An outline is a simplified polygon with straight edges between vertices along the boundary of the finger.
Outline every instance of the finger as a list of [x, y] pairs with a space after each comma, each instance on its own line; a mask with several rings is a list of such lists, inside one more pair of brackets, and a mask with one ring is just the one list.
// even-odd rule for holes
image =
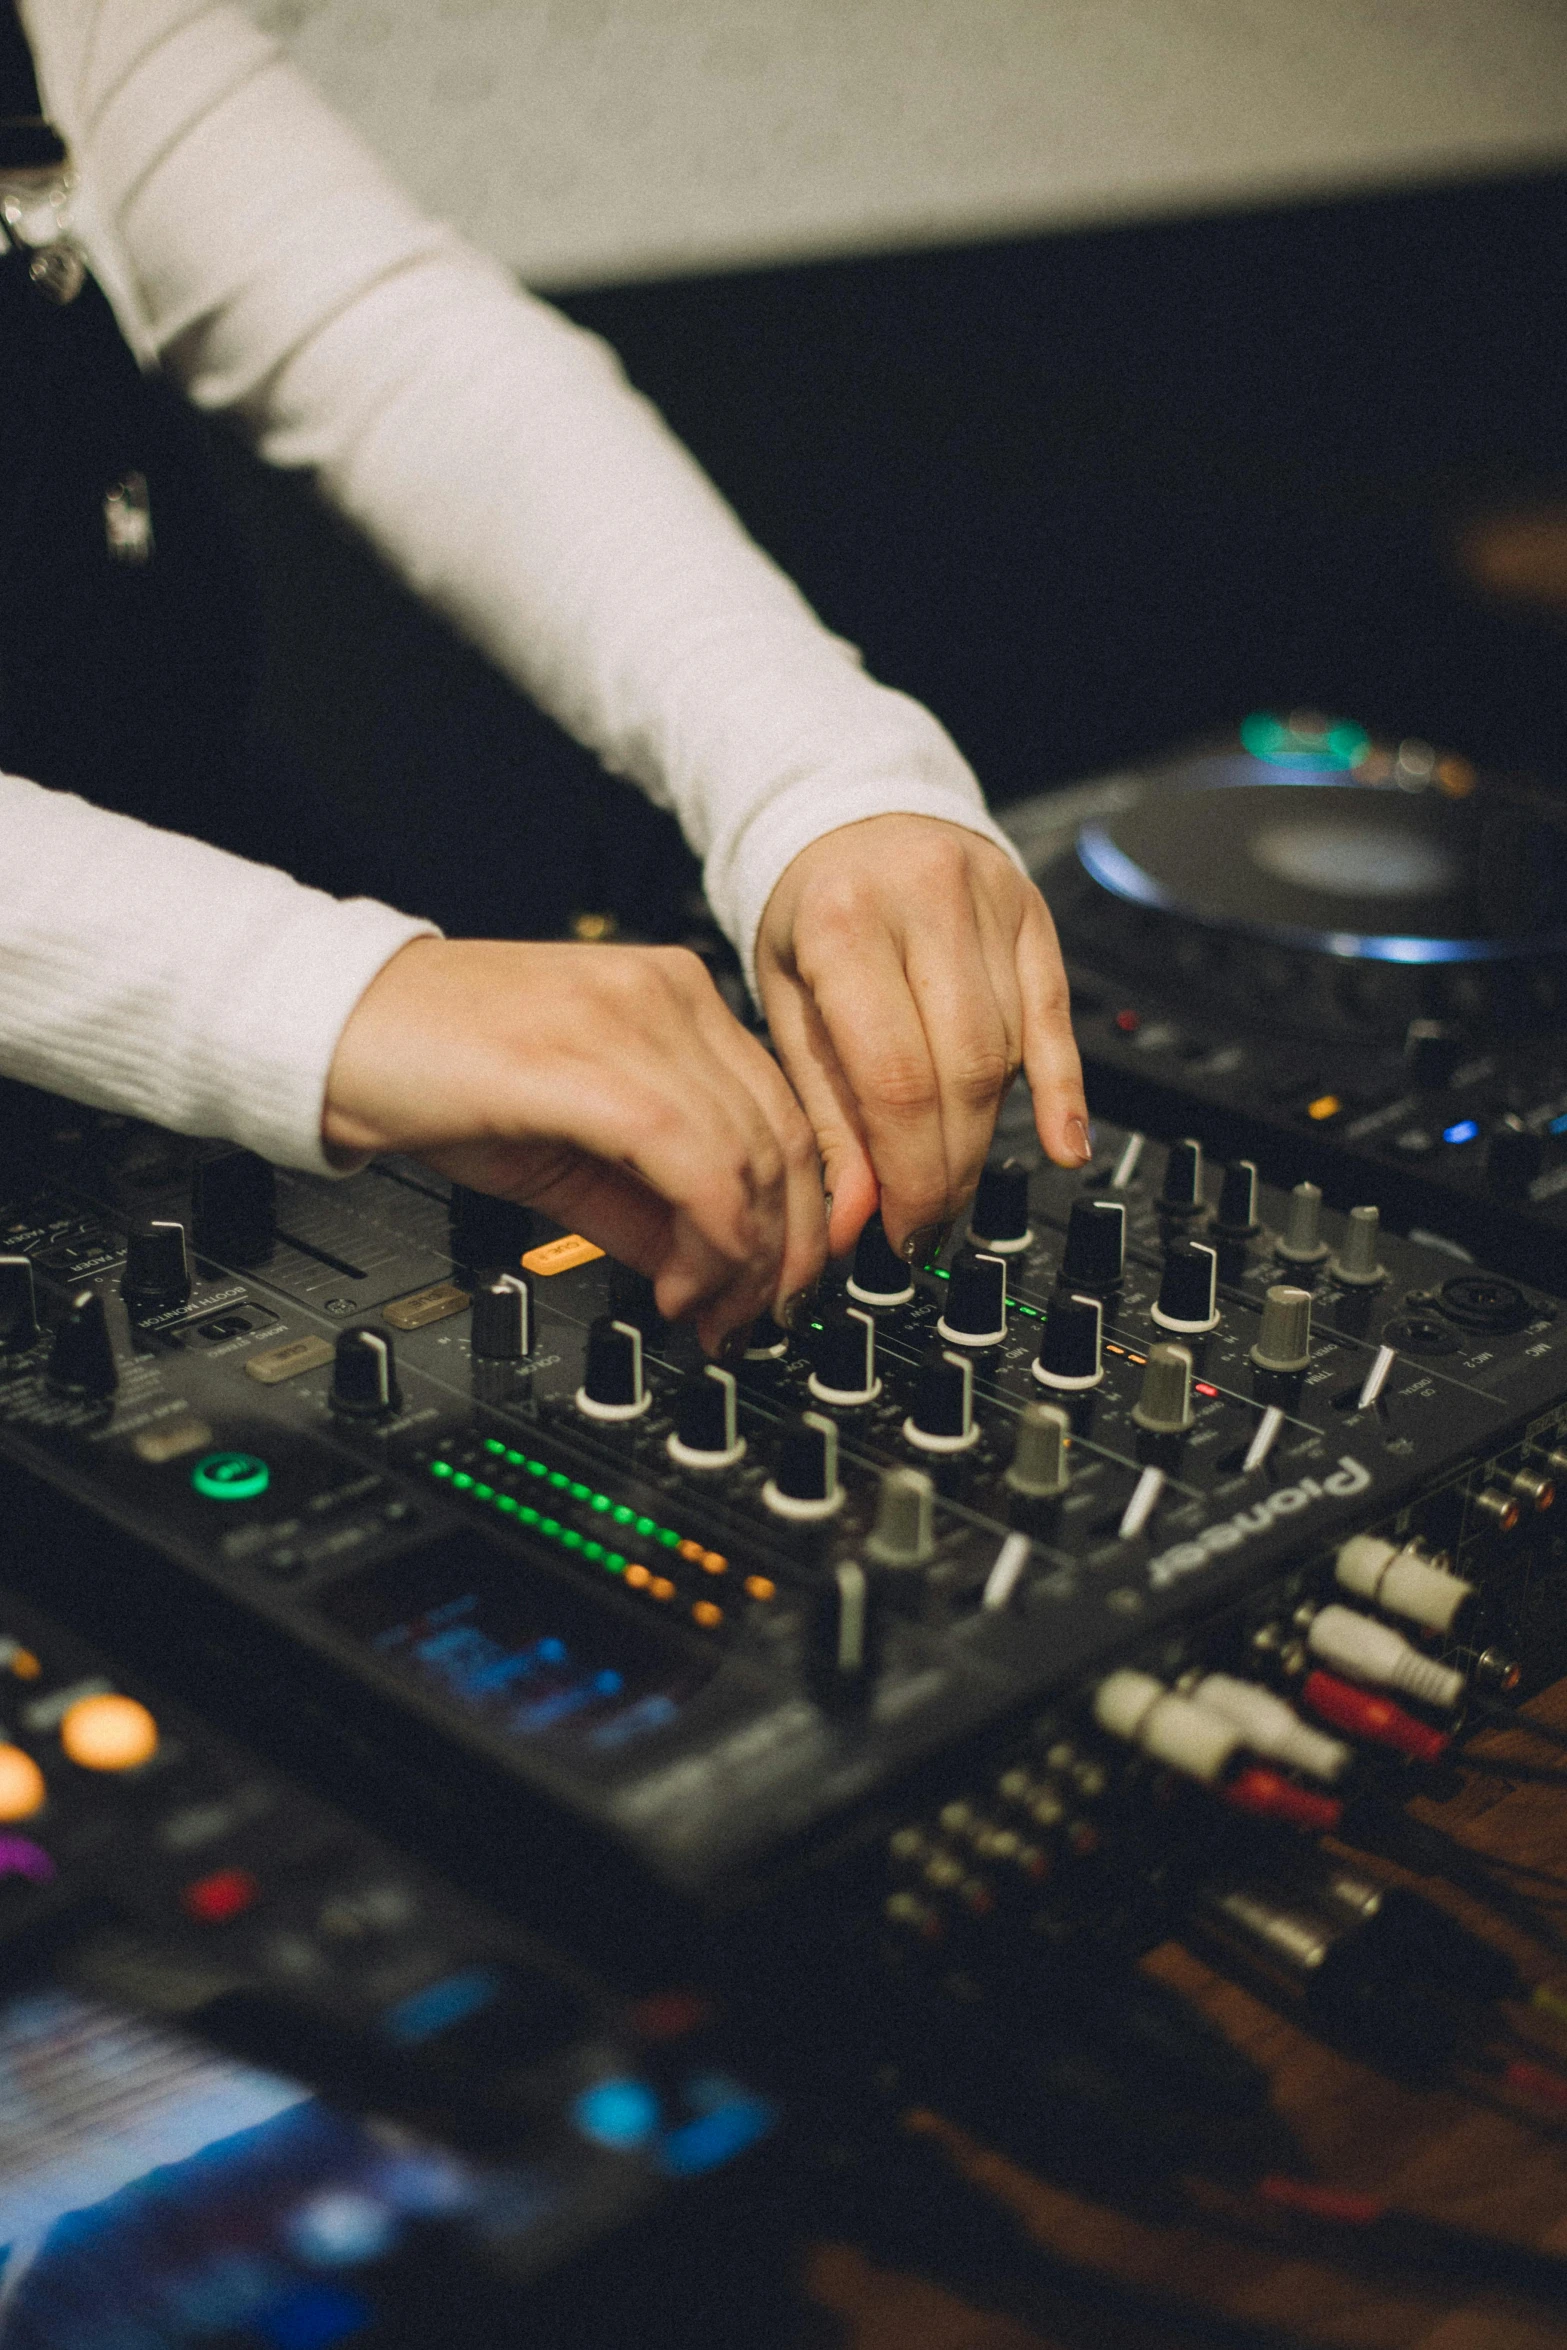
[[1036, 1127], [1043, 1147], [1054, 1162], [1068, 1167], [1086, 1164], [1092, 1154], [1080, 1059], [1071, 1026], [1069, 990], [1053, 923], [1042, 897], [1034, 891], [1019, 935], [1017, 961], [1023, 1016], [1022, 1060], [1033, 1097]]
[[759, 1041], [740, 1026], [713, 991], [709, 1010], [703, 1014], [703, 1035], [716, 1055], [750, 1093], [770, 1131], [782, 1162], [784, 1240], [774, 1312], [787, 1327], [802, 1300], [814, 1288], [825, 1265], [826, 1227], [821, 1160], [811, 1123], [780, 1067]]
[[893, 1247], [902, 1247], [912, 1233], [945, 1223], [949, 1188], [940, 1115], [940, 1088], [926, 1036], [899, 954], [889, 933], [882, 928], [831, 958], [812, 988], [825, 1031], [852, 1090], [880, 1191], [884, 1222]]
[[948, 1188], [945, 1215], [953, 1218], [972, 1194], [988, 1150], [1000, 1101], [1016, 1066], [1018, 1020], [1009, 1028], [985, 953], [977, 913], [965, 882], [942, 910], [945, 918], [911, 930], [906, 953], [909, 984], [925, 1031], [938, 1081], [939, 1109]]
[[763, 993], [770, 1031], [784, 1069], [812, 1129], [831, 1208], [826, 1238], [830, 1254], [845, 1254], [878, 1204], [879, 1188], [850, 1084], [809, 991], [796, 979], [776, 973], [764, 982]]

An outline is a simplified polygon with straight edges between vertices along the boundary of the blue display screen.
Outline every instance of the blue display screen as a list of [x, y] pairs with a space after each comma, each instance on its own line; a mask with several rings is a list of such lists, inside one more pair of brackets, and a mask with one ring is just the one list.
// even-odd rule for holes
[[358, 1636], [374, 1654], [510, 1741], [565, 1749], [577, 1760], [612, 1765], [627, 1750], [678, 1722], [685, 1707], [712, 1674], [716, 1661], [670, 1639], [659, 1625], [625, 1621], [573, 1590], [470, 1545], [453, 1543], [432, 1559], [377, 1568], [326, 1597], [325, 1613]]

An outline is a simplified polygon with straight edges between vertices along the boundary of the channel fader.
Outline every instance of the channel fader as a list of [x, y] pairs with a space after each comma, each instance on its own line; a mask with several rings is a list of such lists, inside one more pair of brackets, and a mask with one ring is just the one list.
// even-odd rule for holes
[[7, 1511], [39, 1547], [58, 1591], [149, 1619], [377, 1755], [413, 1806], [431, 1788], [482, 1832], [508, 1885], [548, 1889], [554, 1912], [594, 1948], [776, 1952], [778, 1918], [820, 1921], [820, 1951], [860, 1901], [878, 1903], [887, 1820], [928, 1793], [1022, 1771], [1039, 1735], [1210, 1779], [1214, 1797], [1308, 1827], [1325, 1816], [1288, 1750], [1265, 1759], [1260, 1694], [1222, 1736], [1175, 1683], [1195, 1670], [1262, 1692], [1300, 1723], [1306, 1686], [1343, 1715], [1410, 1700], [1417, 1733], [1487, 1691], [1542, 1680], [1567, 1657], [1567, 1578], [1549, 1507], [1567, 1439], [1567, 1315], [1541, 1293], [1380, 1229], [1374, 1209], [1329, 1213], [1310, 1183], [1275, 1191], [1245, 1163], [1211, 1167], [1196, 1136], [1159, 1142], [1105, 1127], [1084, 1176], [1038, 1166], [1018, 1103], [958, 1248], [913, 1277], [873, 1223], [795, 1335], [763, 1327], [732, 1374], [659, 1319], [646, 1284], [573, 1235], [392, 1161], [333, 1185], [120, 1122], [36, 1104], [0, 1210], [0, 1445]]

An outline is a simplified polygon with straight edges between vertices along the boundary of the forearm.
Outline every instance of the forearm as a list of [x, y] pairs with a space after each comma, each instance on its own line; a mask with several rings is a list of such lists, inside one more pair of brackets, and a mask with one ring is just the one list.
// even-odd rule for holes
[[279, 873], [14, 777], [0, 778], [0, 1073], [187, 1133], [228, 1137], [280, 1163], [329, 1172], [320, 1137], [323, 1098], [333, 1050], [354, 1005], [389, 958], [431, 926], [364, 899], [342, 904]]

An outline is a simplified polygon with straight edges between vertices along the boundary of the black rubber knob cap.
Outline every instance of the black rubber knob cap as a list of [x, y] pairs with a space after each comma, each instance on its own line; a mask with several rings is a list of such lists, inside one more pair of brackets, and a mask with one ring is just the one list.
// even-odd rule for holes
[[1068, 1289], [1108, 1290], [1118, 1285], [1123, 1277], [1126, 1211], [1123, 1202], [1080, 1198], [1071, 1206], [1064, 1257], [1058, 1278]]
[[609, 1315], [599, 1316], [590, 1327], [582, 1392], [590, 1402], [617, 1410], [639, 1405], [643, 1399], [639, 1334], [634, 1326]]
[[532, 1209], [454, 1184], [449, 1199], [449, 1244], [454, 1263], [471, 1268], [496, 1268], [511, 1271], [518, 1270], [522, 1254], [534, 1245], [536, 1222]]
[[264, 1263], [274, 1249], [276, 1233], [276, 1178], [273, 1166], [253, 1152], [234, 1151], [198, 1164], [194, 1171], [192, 1191], [193, 1240], [197, 1251], [238, 1267]]
[[1226, 1239], [1237, 1240], [1254, 1237], [1260, 1228], [1258, 1213], [1259, 1174], [1255, 1163], [1242, 1160], [1227, 1165], [1223, 1175], [1220, 1199], [1214, 1229]]
[[1152, 1317], [1162, 1327], [1184, 1333], [1197, 1333], [1213, 1328], [1217, 1324], [1216, 1292], [1217, 1258], [1215, 1249], [1185, 1240], [1175, 1240], [1168, 1247], [1163, 1265], [1159, 1295]]
[[665, 1325], [658, 1308], [652, 1278], [618, 1262], [611, 1262], [609, 1273], [609, 1311], [614, 1318], [634, 1324], [646, 1337], [662, 1331]]
[[401, 1396], [397, 1381], [393, 1342], [389, 1335], [363, 1327], [341, 1332], [336, 1344], [330, 1401], [333, 1411], [347, 1418], [372, 1419], [386, 1416], [401, 1408]]
[[1078, 1388], [1096, 1384], [1102, 1376], [1102, 1312], [1098, 1298], [1059, 1293], [1051, 1303], [1036, 1362], [1036, 1374], [1043, 1384]]
[[135, 1317], [176, 1309], [186, 1303], [191, 1293], [192, 1280], [184, 1225], [174, 1220], [157, 1220], [140, 1225], [128, 1235], [126, 1262], [120, 1286], [128, 1311]]
[[1544, 1139], [1526, 1128], [1520, 1120], [1509, 1117], [1499, 1122], [1489, 1138], [1486, 1153], [1486, 1177], [1488, 1188], [1498, 1198], [1515, 1201], [1526, 1197], [1532, 1184], [1544, 1169]]
[[1018, 1246], [1029, 1238], [1029, 1170], [1020, 1160], [1008, 1159], [1000, 1163], [987, 1164], [980, 1177], [971, 1212], [970, 1229], [977, 1246]]
[[832, 1309], [825, 1314], [820, 1332], [813, 1334], [811, 1391], [827, 1401], [852, 1399], [868, 1402], [876, 1389], [875, 1348], [875, 1326], [872, 1316], [864, 1310]]
[[1431, 1019], [1417, 1019], [1409, 1023], [1404, 1042], [1404, 1057], [1412, 1082], [1422, 1090], [1439, 1090], [1447, 1085], [1463, 1054], [1464, 1041], [1460, 1031], [1446, 1023]]
[[93, 1290], [84, 1290], [73, 1296], [64, 1318], [56, 1328], [46, 1370], [47, 1384], [57, 1393], [78, 1400], [104, 1400], [113, 1394], [119, 1382], [103, 1299]]
[[851, 1293], [864, 1302], [884, 1304], [901, 1302], [913, 1297], [914, 1287], [908, 1265], [894, 1253], [887, 1239], [881, 1217], [878, 1211], [867, 1220], [857, 1243], [849, 1286]]
[[533, 1334], [532, 1293], [526, 1275], [507, 1275], [481, 1286], [474, 1294], [470, 1334], [470, 1349], [474, 1359], [492, 1361], [517, 1361], [532, 1352]]
[[836, 1478], [831, 1432], [803, 1419], [785, 1432], [779, 1446], [773, 1478], [778, 1491], [789, 1499], [807, 1502], [824, 1502], [832, 1497]]
[[1196, 1214], [1204, 1206], [1203, 1185], [1203, 1155], [1201, 1142], [1194, 1138], [1185, 1138], [1169, 1146], [1161, 1195], [1161, 1207], [1167, 1215], [1184, 1217]]
[[807, 1609], [804, 1663], [808, 1688], [817, 1702], [829, 1711], [863, 1704], [869, 1698], [881, 1660], [885, 1611], [881, 1581], [874, 1571], [852, 1559], [838, 1562], [812, 1592]]
[[30, 1261], [23, 1255], [0, 1256], [0, 1352], [19, 1352], [32, 1345], [38, 1334], [34, 1273]]
[[952, 1267], [938, 1324], [943, 1336], [965, 1343], [999, 1343], [1006, 1333], [1007, 1303], [1006, 1265], [1001, 1258], [980, 1253], [964, 1253]]
[[729, 1395], [724, 1382], [702, 1371], [684, 1380], [678, 1393], [676, 1407], [676, 1434], [681, 1444], [692, 1452], [717, 1456], [723, 1455], [731, 1446]]
[[910, 1416], [913, 1426], [920, 1434], [950, 1440], [966, 1436], [971, 1425], [971, 1384], [961, 1363], [952, 1363], [942, 1354], [927, 1359], [918, 1373]]

